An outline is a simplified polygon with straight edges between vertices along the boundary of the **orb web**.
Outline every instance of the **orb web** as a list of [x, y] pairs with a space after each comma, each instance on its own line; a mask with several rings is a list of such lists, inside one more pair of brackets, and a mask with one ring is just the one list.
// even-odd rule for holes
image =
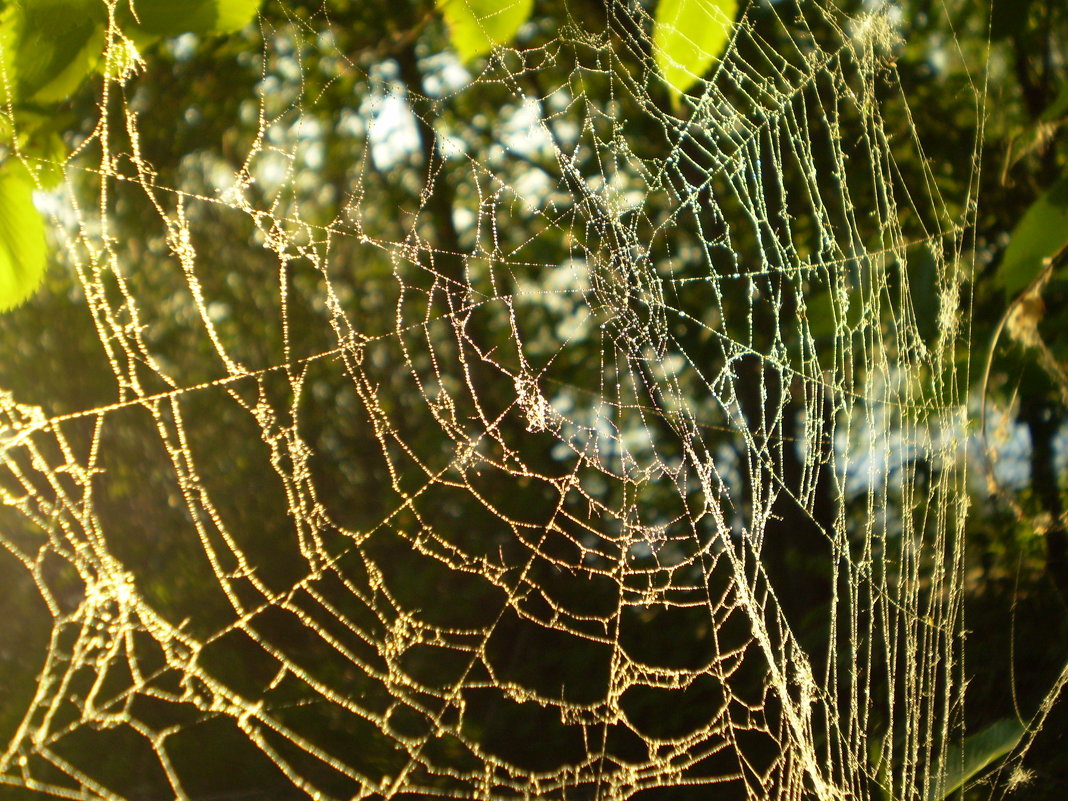
[[[649, 15], [637, 4], [609, 3], [603, 19], [578, 5], [524, 28], [517, 42], [465, 67], [438, 41], [396, 36], [354, 51], [349, 23], [326, 5], [309, 14], [272, 2], [232, 63], [249, 94], [198, 109], [167, 106], [174, 83], [204, 80], [184, 69], [188, 37], [101, 84], [95, 121], [69, 164], [53, 220], [71, 290], [62, 299], [91, 352], [70, 368], [86, 388], [49, 401], [3, 393], [3, 544], [19, 563], [49, 635], [35, 639], [34, 678], [0, 761], [0, 782], [39, 795], [72, 798], [657, 798], [659, 793], [758, 799], [926, 798], [961, 727], [965, 401], [970, 266], [965, 240], [975, 209], [973, 166], [962, 159], [955, 198], [934, 175], [894, 64], [908, 29], [893, 5], [874, 3], [852, 16], [822, 1], [787, 19], [766, 3], [745, 9], [724, 58], [679, 104], [671, 104], [648, 47]], [[199, 115], [210, 116], [210, 144], [173, 156]], [[916, 311], [920, 294], [935, 301], [933, 320]]]

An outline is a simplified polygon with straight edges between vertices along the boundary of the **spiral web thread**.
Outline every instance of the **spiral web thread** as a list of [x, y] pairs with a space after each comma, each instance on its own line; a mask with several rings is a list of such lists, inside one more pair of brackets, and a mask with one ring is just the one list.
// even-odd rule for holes
[[[944, 198], [930, 169], [904, 179], [899, 162], [927, 165], [893, 64], [907, 30], [889, 4], [850, 19], [828, 3], [786, 20], [765, 6], [744, 12], [727, 53], [698, 92], [671, 108], [643, 39], [626, 25], [650, 25], [640, 9], [612, 11], [607, 29], [592, 34], [561, 14], [551, 35], [529, 29], [465, 74], [448, 53], [417, 50], [422, 92], [407, 77], [403, 59], [340, 52], [329, 11], [262, 26], [262, 80], [240, 112], [258, 131], [232, 167], [220, 155], [198, 155], [165, 186], [142, 148], [146, 72], [113, 27], [106, 56], [118, 65], [101, 91], [99, 124], [69, 163], [66, 195], [54, 222], [114, 381], [114, 402], [54, 413], [4, 394], [4, 543], [32, 576], [52, 623], [32, 698], [0, 759], [0, 781], [10, 787], [65, 798], [386, 797], [621, 799], [669, 788], [758, 799], [920, 798], [939, 783], [946, 747], [959, 740], [963, 698], [964, 373], [954, 359], [968, 343], [968, 262], [962, 245], [974, 208], [967, 163], [959, 197]], [[345, 198], [319, 194], [324, 131], [346, 143]], [[331, 120], [307, 82], [352, 81], [353, 107]], [[221, 764], [237, 774], [238, 790], [204, 789]], [[150, 216], [137, 230], [112, 219], [124, 207]], [[808, 614], [823, 620], [824, 640], [800, 639]], [[936, 299], [934, 320], [913, 309], [919, 291]], [[233, 308], [242, 298], [257, 307], [249, 324]], [[656, 129], [664, 141], [655, 147], [634, 132]], [[75, 201], [89, 184], [99, 205]], [[145, 485], [122, 493], [132, 471]]]

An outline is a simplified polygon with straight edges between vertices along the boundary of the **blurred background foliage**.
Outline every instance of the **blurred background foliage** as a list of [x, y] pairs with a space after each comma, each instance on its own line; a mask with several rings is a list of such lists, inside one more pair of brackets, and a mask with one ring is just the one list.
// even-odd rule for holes
[[[624, 74], [666, 113], [673, 113], [672, 90], [657, 80], [638, 30], [647, 17], [610, 0], [536, 0], [510, 51], [466, 54], [483, 79], [457, 92], [449, 31], [431, 0], [266, 0], [252, 24], [221, 19], [205, 1], [190, 17], [119, 21], [144, 59], [116, 99], [137, 116], [140, 152], [157, 187], [182, 187], [201, 284], [220, 338], [237, 364], [254, 371], [330, 351], [337, 343], [316, 260], [327, 226], [338, 228], [325, 269], [342, 310], [370, 339], [363, 358], [382, 410], [407, 446], [388, 455], [401, 472], [391, 477], [367, 415], [337, 364], [310, 362], [299, 412], [319, 499], [336, 526], [324, 541], [358, 587], [378, 587], [365, 565], [376, 565], [392, 598], [379, 603], [367, 627], [381, 626], [390, 606], [423, 610], [454, 626], [489, 625], [485, 612], [502, 606], [493, 588], [445, 570], [389, 531], [432, 529], [467, 555], [507, 553], [518, 535], [468, 494], [439, 486], [383, 526], [381, 511], [435, 471], [448, 471], [456, 450], [427, 405], [433, 386], [464, 377], [435, 374], [431, 356], [453, 364], [459, 350], [500, 349], [495, 358], [520, 365], [505, 316], [472, 313], [467, 343], [446, 327], [375, 339], [454, 302], [427, 270], [403, 273], [388, 249], [367, 243], [432, 242], [432, 270], [482, 290], [502, 279], [519, 286], [516, 315], [532, 354], [553, 363], [546, 377], [578, 409], [600, 393], [602, 340], [596, 330], [580, 330], [558, 348], [572, 311], [535, 270], [496, 276], [493, 264], [456, 257], [487, 243], [530, 265], [557, 262], [570, 229], [531, 214], [528, 226], [477, 228], [464, 221], [524, 199], [501, 190], [471, 165], [486, 165], [508, 185], [547, 195], [573, 193], [551, 152], [508, 145], [524, 94], [539, 101], [582, 176], [601, 176], [597, 147], [576, 148], [577, 141], [611, 135], [595, 111], [615, 102], [632, 150], [650, 160], [666, 158], [674, 143], [631, 94], [606, 92]], [[1068, 262], [1059, 255], [1068, 238], [1068, 6], [1058, 0], [901, 0], [906, 39], [897, 60], [901, 94], [886, 93], [884, 118], [907, 141], [909, 120], [920, 130], [924, 160], [906, 145], [895, 151], [900, 184], [960, 199], [973, 179], [979, 211], [964, 248], [973, 259], [971, 329], [958, 357], [976, 417], [984, 397], [991, 468], [975, 446], [967, 536], [967, 730], [1033, 713], [1068, 659], [1068, 557], [1064, 365], [1068, 364]], [[209, 638], [232, 621], [233, 611], [206, 562], [148, 412], [136, 405], [114, 413], [102, 435], [94, 498], [110, 550], [137, 573], [139, 585], [161, 614]], [[179, 397], [199, 472], [262, 581], [280, 590], [304, 576], [268, 444], [229, 391], [255, 405], [257, 392], [286, 407], [291, 384], [279, 373], [250, 389], [215, 386]], [[0, 320], [0, 386], [54, 416], [104, 406], [122, 398], [61, 236], [56, 235], [41, 289]], [[224, 376], [161, 224], [129, 157], [118, 159], [106, 216], [133, 296], [155, 311], [142, 337], [178, 387], [195, 386]], [[6, 509], [1, 521], [10, 547], [0, 562], [0, 742], [10, 739], [34, 690], [53, 620], [39, 589], [47, 585], [59, 607], [77, 603], [78, 585], [58, 558], [39, 559], [31, 523]], [[16, 78], [17, 120], [33, 120], [24, 142], [8, 133], [4, 165], [53, 163], [64, 152], [66, 186], [86, 209], [96, 204], [102, 65], [88, 63], [89, 76], [50, 92], [44, 79]], [[273, 685], [278, 668], [252, 640], [233, 631], [202, 656], [218, 675], [291, 713], [291, 725], [371, 775], [389, 776], [404, 759], [387, 737], [353, 717], [303, 706], [295, 678]], [[194, 799], [303, 797], [227, 723], [191, 709], [148, 709], [134, 714], [184, 728], [173, 740], [173, 759]], [[587, 640], [555, 635], [517, 619], [498, 623], [487, 650], [500, 675], [552, 697], [591, 698], [604, 690], [606, 655]], [[825, 476], [815, 519], [784, 500], [766, 555], [790, 622], [803, 642], [826, 642], [826, 554], [816, 532], [841, 504]], [[582, 743], [536, 708], [472, 693], [468, 736], [490, 752], [532, 769], [557, 770]], [[165, 777], [149, 747], [120, 726], [107, 750], [76, 732], [56, 749], [130, 799], [168, 798]], [[617, 637], [650, 664], [701, 665], [711, 647], [705, 622], [682, 609], [623, 617]], [[314, 673], [373, 707], [388, 707], [387, 689], [318, 647], [288, 620], [264, 614], [259, 631]], [[633, 724], [646, 735], [690, 731], [718, 706], [716, 687], [696, 684], [685, 693], [636, 692], [622, 701]], [[1020, 798], [1061, 799], [1068, 795], [1068, 709], [1062, 701], [1028, 753]], [[491, 469], [474, 479], [505, 516], [536, 526], [561, 500], [548, 486]], [[714, 218], [665, 228], [677, 187], [659, 187], [647, 195], [640, 230], [665, 253], [681, 254], [717, 232]], [[598, 620], [611, 618], [617, 598], [610, 580], [568, 581], [546, 560], [534, 561], [531, 578], [547, 595]], [[505, 417], [501, 433], [534, 473], [567, 472], [552, 438]], [[748, 6], [748, 19], [768, 45], [788, 52], [803, 1]], [[471, 376], [484, 410], [454, 386], [459, 420], [510, 405], [516, 388], [475, 361]], [[443, 686], [458, 680], [447, 656], [426, 648], [409, 651], [404, 669]], [[908, 267], [921, 331], [939, 313], [921, 253]], [[243, 175], [251, 214], [214, 202], [220, 175]], [[702, 327], [674, 331], [695, 363], [723, 358]], [[271, 243], [273, 227], [300, 219], [287, 234], [307, 251], [281, 268]], [[676, 496], [649, 484], [642, 502], [666, 520], [686, 513]], [[747, 289], [722, 298], [725, 330], [743, 337]], [[668, 301], [701, 320], [715, 304], [704, 287]], [[389, 133], [381, 108], [408, 102], [415, 131]], [[800, 440], [797, 406], [786, 385], [781, 443]], [[710, 408], [702, 421], [723, 448], [739, 448], [721, 414]], [[998, 775], [964, 795], [981, 799], [1010, 792], [1009, 775]], [[94, 420], [86, 416], [62, 424], [72, 442], [92, 443]], [[779, 444], [788, 485], [802, 480], [795, 448]], [[638, 754], [646, 747], [621, 727], [609, 751]], [[368, 532], [362, 561], [345, 562], [352, 540], [342, 530]], [[437, 758], [462, 768], [474, 759], [455, 741]], [[116, 114], [110, 116], [114, 152], [134, 153]], [[615, 509], [625, 488], [607, 482], [597, 500]], [[353, 788], [325, 770], [320, 783], [341, 798]], [[585, 129], [569, 124], [569, 103], [585, 103]], [[153, 373], [136, 367], [150, 393], [170, 389]], [[79, 20], [66, 34], [84, 44], [96, 34]], [[683, 373], [678, 379], [697, 405], [703, 385]], [[928, 465], [911, 467], [921, 507]], [[733, 269], [757, 244], [736, 237]], [[670, 460], [673, 437], [653, 438], [660, 457]], [[567, 560], [571, 540], [539, 546]], [[344, 607], [351, 586], [323, 589]], [[980, 138], [976, 170], [961, 165]], [[762, 693], [761, 667], [754, 664], [749, 686]], [[581, 520], [586, 498], [565, 498]], [[282, 285], [289, 300], [285, 327], [279, 300]], [[830, 359], [835, 340], [829, 333], [819, 344]], [[861, 12], [865, 3], [842, 2], [844, 13]], [[709, 797], [701, 788], [671, 798]], [[862, 526], [863, 508], [846, 508]], [[175, 198], [158, 195], [172, 215]], [[770, 737], [752, 753], [775, 749]]]

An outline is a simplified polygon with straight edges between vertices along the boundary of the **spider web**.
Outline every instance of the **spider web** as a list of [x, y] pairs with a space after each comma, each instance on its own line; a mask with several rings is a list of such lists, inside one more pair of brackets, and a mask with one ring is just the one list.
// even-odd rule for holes
[[[812, 3], [795, 19], [758, 5], [743, 14], [726, 55], [699, 89], [672, 107], [649, 54], [647, 12], [613, 4], [601, 28], [563, 12], [466, 70], [442, 47], [400, 41], [354, 56], [330, 11], [263, 17], [262, 50], [240, 63], [263, 74], [228, 122], [256, 136], [156, 170], [157, 124], [168, 112], [159, 73], [133, 59], [118, 29], [110, 31], [108, 57], [125, 59], [100, 91], [97, 122], [72, 159], [55, 224], [76, 290], [67, 299], [97, 338], [79, 370], [109, 377], [63, 409], [4, 393], [4, 542], [39, 595], [52, 631], [32, 655], [36, 677], [0, 761], [0, 780], [11, 787], [62, 798], [700, 798], [923, 798], [940, 783], [947, 746], [959, 741], [964, 692], [962, 615], [965, 403], [969, 265], [963, 243], [975, 208], [966, 163], [958, 197], [946, 198], [926, 160], [894, 63], [906, 32], [893, 5], [847, 16], [830, 3]], [[179, 82], [187, 39], [167, 45]]]

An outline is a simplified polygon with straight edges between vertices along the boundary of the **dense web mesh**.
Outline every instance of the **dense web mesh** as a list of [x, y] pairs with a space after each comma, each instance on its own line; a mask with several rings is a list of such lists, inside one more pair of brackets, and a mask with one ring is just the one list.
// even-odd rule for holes
[[[139, 60], [114, 26], [108, 52], [116, 67], [98, 95], [98, 119], [69, 163], [67, 186], [49, 198], [65, 267], [78, 281], [66, 301], [96, 330], [95, 346], [71, 371], [108, 375], [63, 409], [3, 394], [4, 546], [22, 562], [52, 626], [31, 654], [37, 677], [0, 761], [0, 780], [12, 787], [68, 798], [384, 797], [515, 798], [928, 798], [961, 731], [965, 395], [972, 168], [965, 152], [950, 185], [929, 167], [894, 65], [907, 31], [892, 4], [849, 15], [822, 1], [787, 19], [765, 4], [744, 11], [726, 54], [696, 91], [672, 104], [649, 53], [647, 11], [611, 3], [599, 28], [565, 6], [477, 64], [462, 67], [442, 41], [385, 39], [379, 48], [352, 53], [329, 10], [263, 19], [240, 63], [259, 76], [239, 105], [188, 111], [167, 106], [194, 41], [168, 42], [170, 76]], [[203, 116], [220, 131], [217, 147], [161, 168], [152, 149]]]

